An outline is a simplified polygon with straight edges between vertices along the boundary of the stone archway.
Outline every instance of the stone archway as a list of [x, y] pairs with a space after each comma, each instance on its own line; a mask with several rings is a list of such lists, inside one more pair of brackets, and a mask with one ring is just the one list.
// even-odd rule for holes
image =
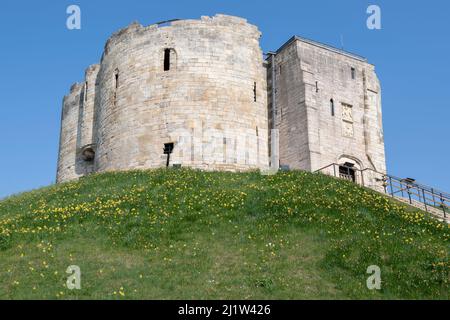
[[337, 163], [339, 166], [339, 177], [343, 179], [351, 181], [355, 183], [362, 183], [362, 179], [361, 173], [364, 168], [361, 161], [355, 157], [347, 155], [343, 155], [338, 158]]

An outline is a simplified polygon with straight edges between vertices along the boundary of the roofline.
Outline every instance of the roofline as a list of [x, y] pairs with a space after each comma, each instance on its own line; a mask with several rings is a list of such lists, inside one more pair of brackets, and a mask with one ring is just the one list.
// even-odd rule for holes
[[318, 47], [328, 50], [332, 52], [336, 53], [367, 63], [368, 61], [365, 57], [349, 52], [342, 50], [332, 46], [305, 38], [297, 36], [293, 36], [276, 51], [276, 54], [280, 53], [280, 52], [292, 43], [296, 41], [300, 41]]

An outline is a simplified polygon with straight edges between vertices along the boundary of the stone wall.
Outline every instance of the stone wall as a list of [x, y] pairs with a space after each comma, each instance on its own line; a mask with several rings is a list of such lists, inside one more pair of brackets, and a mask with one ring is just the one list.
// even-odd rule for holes
[[[165, 26], [155, 25], [144, 27], [136, 23], [116, 33], [108, 40], [100, 64], [87, 68], [84, 83], [74, 85], [70, 94], [64, 100], [57, 182], [67, 181], [95, 172], [166, 167], [167, 156], [163, 151], [165, 144], [174, 144], [169, 165], [175, 164], [206, 170], [232, 170], [267, 169], [269, 165], [270, 128], [279, 141], [273, 141], [273, 148], [279, 149], [279, 161], [274, 153], [271, 166], [287, 165], [292, 169], [314, 171], [333, 163], [353, 163], [357, 169], [369, 168], [381, 172], [386, 172], [381, 107], [381, 88], [373, 66], [363, 58], [310, 40], [294, 37], [264, 62], [259, 42], [261, 34], [257, 28], [241, 18], [221, 15], [193, 20], [174, 21]], [[366, 184], [380, 185], [373, 176]]]
[[94, 160], [92, 156], [95, 152], [94, 129], [93, 131], [95, 100], [96, 82], [98, 73], [100, 66], [98, 65], [92, 65], [85, 71], [85, 79], [80, 107], [78, 126], [78, 135], [76, 153], [76, 174], [83, 176], [94, 172]]
[[74, 84], [70, 90], [70, 94], [63, 98], [63, 102], [61, 122], [60, 141], [57, 171], [57, 181], [58, 183], [79, 178], [81, 176], [76, 172], [77, 155], [76, 151], [77, 145], [77, 137], [79, 122], [80, 103], [82, 99], [83, 85], [81, 84]]
[[[184, 20], [173, 22], [168, 26], [151, 25], [147, 28], [135, 23], [116, 33], [108, 40], [100, 65], [87, 70], [87, 96], [79, 115], [77, 155], [78, 163], [76, 172], [80, 175], [95, 172], [118, 170], [156, 168], [166, 166], [167, 156], [163, 153], [164, 143], [174, 143], [174, 151], [171, 157], [171, 163], [207, 170], [244, 170], [268, 167], [268, 142], [266, 73], [263, 64], [263, 55], [259, 45], [260, 33], [257, 28], [240, 18], [220, 15], [213, 17], [203, 17], [199, 20]], [[91, 163], [84, 163], [81, 156], [85, 146], [95, 146], [95, 160]], [[77, 174], [67, 175], [58, 171], [58, 182], [76, 178]], [[165, 70], [165, 51], [170, 49], [170, 70]], [[64, 130], [73, 130], [63, 121]]]
[[[247, 169], [265, 166], [267, 162], [267, 139], [266, 92], [265, 75], [262, 68], [262, 53], [259, 46], [259, 31], [242, 19], [223, 16], [211, 18], [205, 17], [200, 20], [182, 20], [162, 29], [155, 26], [144, 28], [138, 25], [133, 25], [112, 37], [107, 45], [99, 73], [99, 111], [97, 127], [97, 151], [95, 164], [97, 171], [160, 167], [165, 165], [167, 159], [162, 150], [165, 143], [175, 143], [175, 148], [171, 162], [201, 169]], [[171, 69], [164, 72], [164, 49], [171, 49]], [[255, 103], [253, 89], [256, 82], [257, 98]], [[118, 73], [118, 86], [115, 82], [114, 73]]]
[[289, 165], [292, 169], [311, 170], [311, 159], [305, 102], [305, 87], [303, 81], [303, 72], [296, 46], [289, 46], [276, 54], [275, 59], [275, 64], [273, 65], [276, 90], [275, 95], [275, 127], [279, 129], [279, 148], [280, 165]]
[[[293, 169], [314, 171], [330, 164], [350, 162], [360, 169], [370, 168], [382, 172], [386, 172], [381, 107], [381, 88], [373, 66], [364, 59], [314, 42], [295, 37], [278, 51], [276, 56], [277, 90], [276, 100], [277, 114], [277, 123], [280, 130], [280, 160], [282, 165], [288, 165]], [[378, 183], [372, 181], [366, 183]]]

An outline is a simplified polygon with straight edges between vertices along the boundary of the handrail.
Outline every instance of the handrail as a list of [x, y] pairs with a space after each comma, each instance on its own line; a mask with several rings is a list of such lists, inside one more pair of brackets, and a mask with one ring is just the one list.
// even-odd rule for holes
[[[450, 212], [450, 194], [439, 190], [416, 182], [408, 179], [404, 179], [380, 172], [370, 168], [361, 169], [333, 163], [315, 171], [315, 173], [321, 172], [322, 173], [327, 169], [332, 168], [333, 172], [332, 175], [339, 178], [344, 178], [358, 184], [365, 186], [369, 172], [373, 174], [381, 175], [381, 178], [374, 178], [384, 190], [384, 193], [389, 195], [394, 198], [401, 198], [407, 200], [411, 205], [415, 205], [415, 202], [418, 202], [425, 207], [425, 211], [430, 212], [433, 208], [436, 210], [442, 210], [445, 220], [447, 217], [447, 212]], [[347, 173], [342, 172], [342, 169], [347, 170]], [[357, 175], [359, 173], [359, 177]]]
[[[423, 189], [429, 190], [435, 192], [433, 193], [437, 193], [445, 195], [445, 197], [450, 199], [450, 194], [439, 190], [440, 189], [433, 188], [423, 184], [415, 182], [411, 183], [409, 183], [409, 184], [417, 186]], [[366, 168], [362, 170], [359, 171], [371, 171], [375, 173], [381, 174], [387, 176], [388, 176], [396, 180], [402, 181], [403, 180], [404, 181], [405, 179], [400, 178], [390, 175], [386, 173], [382, 173], [370, 168]]]

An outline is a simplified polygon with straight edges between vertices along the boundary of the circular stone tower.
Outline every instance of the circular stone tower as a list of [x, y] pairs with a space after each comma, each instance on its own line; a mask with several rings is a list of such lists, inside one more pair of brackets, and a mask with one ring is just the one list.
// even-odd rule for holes
[[136, 23], [112, 36], [106, 44], [96, 81], [93, 135], [95, 150], [94, 168], [96, 172], [169, 166], [178, 165], [211, 170], [242, 170], [268, 167], [268, 132], [266, 78], [262, 52], [259, 45], [260, 31], [241, 18], [218, 15], [212, 18], [204, 17], [199, 20], [183, 20], [171, 22], [168, 26], [153, 25], [146, 28]]
[[[92, 172], [154, 168], [177, 165], [209, 170], [244, 170], [268, 167], [268, 124], [266, 72], [259, 40], [261, 35], [257, 28], [241, 18], [222, 15], [203, 17], [199, 20], [181, 20], [144, 27], [136, 23], [116, 33], [108, 40], [100, 64], [87, 69], [85, 85], [80, 85], [79, 96], [69, 101], [74, 92], [65, 99], [65, 105], [72, 101], [79, 104], [79, 114], [74, 110], [72, 117], [63, 117], [62, 124], [63, 132], [77, 130], [70, 135], [79, 138], [70, 140], [70, 144], [61, 141], [57, 182], [67, 181]], [[77, 116], [79, 125], [74, 124]]]

